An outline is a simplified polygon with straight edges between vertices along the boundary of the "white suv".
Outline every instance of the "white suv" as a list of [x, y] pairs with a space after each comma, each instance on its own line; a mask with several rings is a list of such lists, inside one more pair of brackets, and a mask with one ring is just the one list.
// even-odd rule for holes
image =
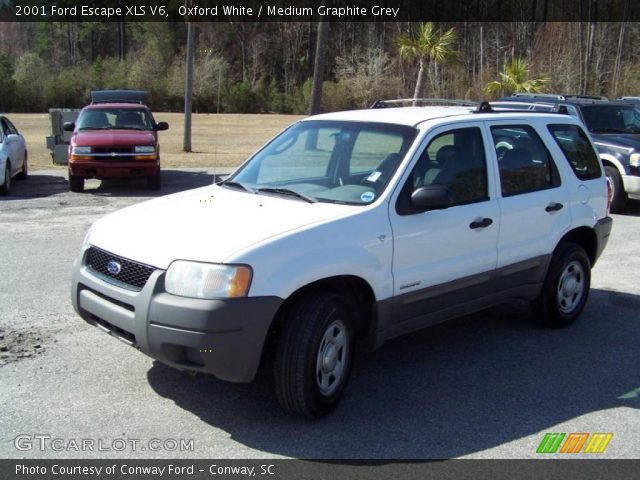
[[222, 183], [156, 199], [115, 212], [92, 224], [73, 269], [72, 301], [77, 312], [86, 320], [164, 363], [185, 370], [208, 373], [232, 382], [251, 382], [264, 358], [273, 360], [276, 395], [286, 411], [320, 417], [336, 405], [347, 384], [356, 341], [369, 348], [378, 348], [388, 339], [512, 299], [531, 301], [537, 319], [553, 328], [568, 325], [577, 318], [585, 306], [590, 286], [590, 271], [607, 242], [611, 228], [605, 176], [589, 136], [574, 116], [546, 113], [494, 111], [485, 103], [481, 108], [457, 107], [380, 108], [318, 115], [295, 123], [269, 142]]

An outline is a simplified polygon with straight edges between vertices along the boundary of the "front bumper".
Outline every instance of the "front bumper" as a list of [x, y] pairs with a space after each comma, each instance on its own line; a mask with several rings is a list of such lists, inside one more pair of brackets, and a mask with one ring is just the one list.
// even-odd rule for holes
[[176, 368], [212, 374], [220, 379], [235, 382], [249, 382], [253, 380], [259, 366], [264, 344], [271, 322], [282, 302], [279, 297], [252, 297], [233, 299], [205, 300], [180, 297], [164, 292], [164, 270], [155, 270], [141, 291], [129, 290], [110, 283], [94, 275], [84, 264], [86, 246], [74, 263], [72, 277], [72, 302], [75, 310], [84, 320], [135, 347], [151, 357]]
[[625, 192], [635, 197], [640, 196], [640, 176], [628, 175], [623, 175], [622, 178]]
[[103, 161], [70, 161], [68, 167], [71, 174], [75, 176], [86, 178], [96, 178], [100, 179], [111, 178], [134, 177], [145, 177], [154, 176], [160, 173], [160, 166], [159, 161], [148, 161], [113, 162]]

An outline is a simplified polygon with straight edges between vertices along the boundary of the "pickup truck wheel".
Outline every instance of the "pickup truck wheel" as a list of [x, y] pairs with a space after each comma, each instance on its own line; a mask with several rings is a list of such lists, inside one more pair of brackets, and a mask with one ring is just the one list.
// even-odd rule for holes
[[11, 169], [10, 164], [8, 159], [6, 162], [5, 169], [5, 173], [4, 182], [0, 187], [0, 195], [9, 195], [11, 190]]
[[323, 416], [333, 409], [338, 402], [347, 383], [350, 372], [353, 354], [352, 320], [349, 311], [341, 297], [335, 294], [326, 292], [316, 292], [303, 297], [296, 302], [290, 312], [277, 349], [274, 371], [276, 394], [281, 405], [286, 411], [311, 418]]
[[71, 192], [83, 192], [84, 190], [84, 178], [79, 176], [71, 175], [73, 174], [69, 173], [69, 187]]
[[606, 175], [609, 179], [611, 185], [612, 191], [611, 212], [619, 212], [624, 209], [628, 201], [628, 197], [625, 191], [621, 176], [616, 167], [610, 166], [605, 166]]
[[591, 266], [590, 261], [584, 249], [580, 246], [574, 243], [567, 242], [554, 253], [540, 296], [532, 302], [533, 311], [538, 321], [548, 327], [563, 327], [572, 324], [578, 317], [586, 304], [590, 287], [590, 274]]
[[153, 176], [147, 177], [147, 186], [149, 190], [159, 190], [161, 187], [161, 176], [159, 172], [158, 174]]

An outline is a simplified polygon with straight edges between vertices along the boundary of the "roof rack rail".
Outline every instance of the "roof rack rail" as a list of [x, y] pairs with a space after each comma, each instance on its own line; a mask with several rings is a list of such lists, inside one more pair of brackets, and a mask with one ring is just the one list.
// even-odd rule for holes
[[408, 98], [404, 99], [378, 100], [369, 107], [373, 109], [380, 108], [385, 108], [393, 106], [402, 106], [402, 104], [419, 105], [444, 106], [468, 106], [472, 107], [477, 106], [480, 102], [469, 100], [445, 99], [439, 98]]
[[580, 95], [576, 95], [572, 94], [570, 95], [565, 95], [566, 100], [567, 99], [575, 99], [594, 100], [609, 101], [609, 98], [605, 96]]
[[533, 93], [521, 92], [517, 92], [512, 95], [514, 97], [522, 97], [546, 99], [565, 100], [566, 96], [558, 94], [553, 94]]
[[140, 90], [98, 90], [94, 91], [91, 91], [91, 104], [108, 103], [129, 103], [144, 104], [148, 96], [148, 92]]
[[[505, 109], [498, 107], [499, 108], [494, 110], [490, 102], [483, 101], [478, 105], [477, 109], [473, 110], [473, 113], [481, 114], [482, 113], [523, 113], [546, 114], [550, 113], [554, 114], [558, 114], [569, 115], [569, 112], [565, 105], [556, 106], [552, 109], [547, 111], [533, 110], [525, 110], [521, 108]], [[504, 101], [498, 103], [510, 103], [505, 101]]]

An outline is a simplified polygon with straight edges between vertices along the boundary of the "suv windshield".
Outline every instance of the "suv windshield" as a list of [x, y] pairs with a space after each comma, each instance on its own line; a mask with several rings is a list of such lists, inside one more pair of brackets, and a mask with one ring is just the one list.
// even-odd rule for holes
[[90, 108], [82, 111], [77, 121], [77, 130], [117, 129], [142, 130], [153, 130], [153, 120], [149, 111], [143, 108]]
[[234, 175], [222, 184], [230, 188], [238, 188], [252, 193], [287, 196], [292, 199], [361, 205], [373, 202], [384, 189], [416, 135], [417, 130], [411, 127], [398, 125], [362, 122], [312, 120], [295, 124], [277, 137], [253, 157]]
[[640, 133], [640, 111], [632, 106], [608, 105], [590, 105], [582, 107], [582, 113], [586, 124], [589, 130], [594, 133]]

